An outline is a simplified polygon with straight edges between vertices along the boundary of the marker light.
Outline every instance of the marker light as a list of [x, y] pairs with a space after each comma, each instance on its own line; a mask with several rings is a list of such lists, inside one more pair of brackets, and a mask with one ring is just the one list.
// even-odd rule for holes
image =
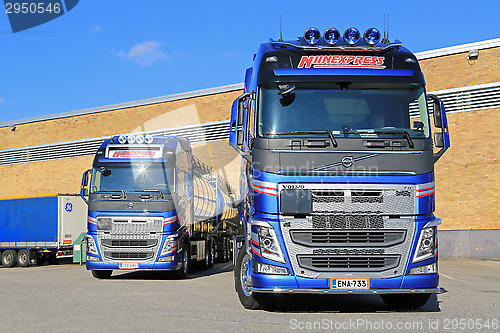
[[127, 141], [127, 139], [125, 135], [119, 135], [118, 140], [119, 143], [121, 144], [125, 144]]
[[371, 45], [375, 45], [376, 44], [380, 41], [381, 35], [379, 30], [375, 28], [368, 28], [364, 33], [363, 37], [366, 43]]
[[128, 135], [127, 137], [127, 141], [129, 144], [133, 144], [135, 141], [135, 136], [131, 135]]
[[153, 142], [153, 138], [152, 135], [146, 135], [145, 138], [145, 143], [147, 144], [151, 144]]
[[353, 27], [349, 28], [344, 32], [344, 33], [343, 37], [346, 43], [350, 45], [354, 45], [359, 42], [361, 36], [359, 30]]
[[145, 140], [144, 136], [140, 135], [137, 135], [135, 139], [136, 143], [138, 144], [142, 144], [146, 141]]
[[313, 45], [319, 42], [319, 41], [321, 37], [320, 31], [316, 28], [312, 27], [308, 29], [307, 29], [304, 34], [304, 39], [308, 44]]
[[341, 36], [339, 31], [336, 29], [334, 28], [330, 28], [326, 30], [324, 34], [324, 38], [325, 42], [331, 45], [334, 45], [339, 42]]

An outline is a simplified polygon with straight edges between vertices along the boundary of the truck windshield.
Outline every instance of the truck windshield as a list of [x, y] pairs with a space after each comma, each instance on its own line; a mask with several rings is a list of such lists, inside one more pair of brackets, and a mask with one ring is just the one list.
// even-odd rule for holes
[[[428, 138], [430, 134], [429, 120], [425, 92], [423, 86], [410, 83], [292, 83], [296, 87], [286, 96], [279, 94], [279, 87], [275, 84], [267, 84], [260, 87], [258, 97], [257, 134], [262, 137], [271, 137], [280, 133], [303, 131], [331, 131], [336, 136], [343, 136], [345, 132], [351, 132], [346, 137], [359, 137], [356, 133], [407, 131], [412, 138]], [[391, 135], [376, 133], [377, 136]]]
[[106, 165], [92, 168], [92, 174], [90, 188], [91, 193], [102, 191], [122, 191], [126, 192], [159, 190], [163, 193], [172, 193], [175, 188], [175, 182], [174, 173], [172, 168], [164, 168], [161, 164], [143, 163], [137, 164], [113, 165]]

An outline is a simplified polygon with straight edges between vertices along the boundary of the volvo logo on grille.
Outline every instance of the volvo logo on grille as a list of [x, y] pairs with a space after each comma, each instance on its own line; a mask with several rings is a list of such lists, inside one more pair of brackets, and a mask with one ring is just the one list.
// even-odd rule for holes
[[348, 168], [352, 166], [353, 164], [353, 157], [351, 156], [346, 156], [342, 158], [341, 162], [344, 167]]

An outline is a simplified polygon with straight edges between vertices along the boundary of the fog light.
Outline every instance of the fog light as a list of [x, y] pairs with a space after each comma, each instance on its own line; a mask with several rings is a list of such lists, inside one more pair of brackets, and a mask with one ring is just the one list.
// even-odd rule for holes
[[281, 275], [288, 275], [288, 269], [284, 267], [281, 267], [262, 263], [258, 262], [254, 262], [254, 272], [262, 274]]
[[437, 273], [437, 262], [430, 264], [411, 268], [409, 273], [410, 275], [427, 274], [432, 274]]
[[87, 261], [100, 261], [100, 258], [98, 257], [91, 256], [87, 255]]
[[174, 261], [175, 259], [175, 255], [170, 255], [172, 256], [167, 256], [159, 258], [158, 260], [159, 262]]

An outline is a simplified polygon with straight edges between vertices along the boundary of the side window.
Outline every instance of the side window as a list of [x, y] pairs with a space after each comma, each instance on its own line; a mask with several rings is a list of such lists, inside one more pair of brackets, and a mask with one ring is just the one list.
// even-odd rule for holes
[[255, 138], [255, 118], [254, 101], [250, 99], [249, 98], [248, 109], [248, 117], [249, 115], [248, 124], [248, 139], [249, 141], [254, 138]]

